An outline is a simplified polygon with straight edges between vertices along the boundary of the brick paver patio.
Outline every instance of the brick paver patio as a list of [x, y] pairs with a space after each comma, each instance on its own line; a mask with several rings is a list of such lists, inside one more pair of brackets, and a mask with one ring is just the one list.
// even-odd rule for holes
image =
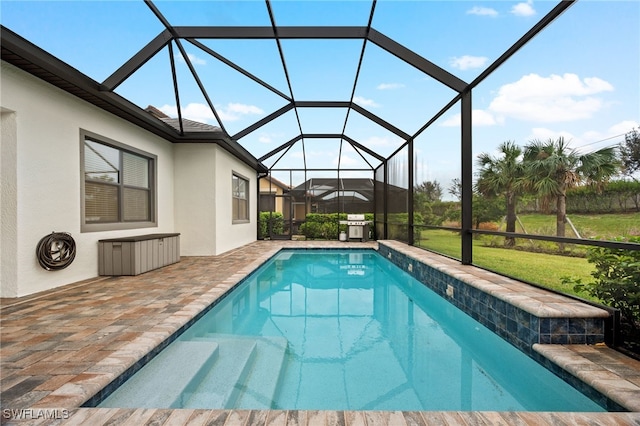
[[[273, 241], [259, 241], [216, 257], [183, 257], [181, 262], [134, 277], [100, 277], [28, 297], [2, 300], [0, 353], [2, 422], [19, 423], [18, 417], [25, 417], [30, 424], [49, 424], [54, 417], [61, 424], [176, 424], [277, 424], [298, 425], [309, 424], [334, 425], [397, 424], [401, 425], [438, 424], [574, 424], [578, 423], [619, 424], [640, 424], [640, 413], [483, 413], [467, 412], [441, 413], [309, 411], [183, 410], [151, 409], [112, 409], [78, 408], [85, 402], [168, 337], [282, 247], [377, 247], [375, 242], [361, 243]], [[635, 374], [639, 372], [627, 366], [625, 372]]]

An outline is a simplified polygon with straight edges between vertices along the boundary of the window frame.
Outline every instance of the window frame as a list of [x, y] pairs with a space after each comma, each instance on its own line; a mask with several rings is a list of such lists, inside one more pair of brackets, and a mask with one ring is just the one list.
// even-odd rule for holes
[[[100, 135], [80, 128], [80, 184], [81, 232], [96, 232], [118, 230], [124, 230], [142, 228], [157, 227], [157, 156], [150, 153]], [[118, 187], [118, 206], [119, 214], [118, 221], [112, 222], [87, 222], [86, 217], [86, 207], [85, 203], [86, 189], [86, 182], [90, 182], [93, 180], [85, 178], [85, 140], [89, 140], [110, 147], [119, 151], [121, 158], [123, 152], [143, 157], [149, 161], [149, 220], [141, 221], [125, 221], [123, 218], [123, 207], [124, 191], [121, 189], [130, 188], [141, 189], [129, 186], [124, 183], [124, 178], [120, 183], [112, 185]]]
[[[250, 179], [239, 173], [232, 171], [232, 197], [231, 204], [232, 216], [232, 224], [239, 224], [250, 223]], [[234, 212], [234, 207], [236, 203], [236, 200], [245, 200], [246, 204], [246, 219], [236, 218]], [[245, 194], [246, 198], [240, 198], [235, 196], [234, 185], [234, 180], [235, 178], [245, 181]]]

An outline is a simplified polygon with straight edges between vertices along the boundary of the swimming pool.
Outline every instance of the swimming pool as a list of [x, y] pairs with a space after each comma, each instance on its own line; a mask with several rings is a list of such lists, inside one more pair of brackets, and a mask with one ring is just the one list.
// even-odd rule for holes
[[373, 250], [288, 250], [281, 252], [259, 269], [158, 355], [101, 403], [100, 407], [211, 408], [375, 410], [605, 411], [596, 404], [385, 259]]

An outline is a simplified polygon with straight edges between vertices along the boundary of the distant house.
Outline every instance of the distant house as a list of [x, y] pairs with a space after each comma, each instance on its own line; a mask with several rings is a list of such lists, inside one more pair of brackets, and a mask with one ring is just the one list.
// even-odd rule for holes
[[300, 214], [296, 213], [295, 217], [304, 217], [303, 210], [309, 213], [333, 213], [337, 212], [352, 213], [372, 213], [374, 209], [374, 184], [372, 179], [364, 178], [312, 178], [292, 189], [291, 194], [297, 208], [301, 210]]
[[290, 209], [290, 201], [289, 197], [285, 197], [285, 194], [289, 194], [291, 187], [286, 184], [271, 176], [266, 176], [259, 179], [259, 210], [262, 212], [276, 212], [281, 213], [287, 217], [287, 213]]

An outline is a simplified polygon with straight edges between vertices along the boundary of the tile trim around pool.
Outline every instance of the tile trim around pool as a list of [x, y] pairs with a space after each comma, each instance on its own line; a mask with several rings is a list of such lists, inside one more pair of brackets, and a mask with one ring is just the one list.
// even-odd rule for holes
[[[159, 353], [182, 334], [186, 330], [225, 298], [230, 293], [263, 265], [283, 249], [279, 247], [265, 251], [251, 263], [231, 276], [220, 285], [216, 286], [197, 301], [184, 308], [184, 316], [182, 311], [176, 314], [177, 318], [183, 319], [172, 332], [161, 339], [155, 338], [157, 344], [97, 392], [80, 406], [89, 408], [96, 407], [108, 396], [144, 366]], [[128, 347], [123, 350], [128, 352]]]
[[[439, 266], [446, 270], [451, 282], [460, 281], [459, 275], [468, 277], [469, 273], [459, 263], [447, 258], [395, 241], [380, 241], [376, 243], [358, 244], [341, 243], [322, 245], [300, 242], [296, 244], [282, 244], [264, 251], [250, 263], [224, 281], [216, 285], [208, 292], [175, 314], [170, 324], [158, 324], [165, 332], [149, 332], [132, 342], [117, 353], [97, 364], [92, 370], [102, 378], [94, 377], [91, 383], [76, 382], [73, 389], [59, 389], [53, 392], [51, 397], [66, 396], [65, 400], [73, 399], [84, 407], [95, 406], [125, 380], [174, 339], [193, 322], [221, 300], [223, 295], [239, 284], [249, 275], [282, 249], [349, 248], [363, 248], [378, 249], [382, 255], [392, 253], [405, 256], [405, 260], [411, 259], [412, 264], [418, 258], [432, 258], [436, 260], [420, 261], [416, 264], [416, 271], [425, 270], [441, 262]], [[619, 404], [574, 376], [543, 355], [531, 350], [531, 344], [526, 352], [539, 362], [611, 411], [627, 411], [628, 406]], [[492, 274], [475, 267], [469, 267], [476, 274], [488, 274], [497, 281], [506, 279], [496, 274]], [[569, 318], [578, 318], [579, 309], [573, 306], [569, 308]], [[46, 398], [35, 406], [52, 406], [52, 400]], [[589, 311], [603, 317], [606, 311]], [[409, 255], [400, 252], [414, 253]]]
[[[395, 241], [378, 241], [379, 253], [413, 277], [513, 345], [609, 411], [628, 411], [625, 407], [585, 382], [534, 349], [534, 345], [547, 344], [596, 344], [604, 342], [605, 321], [610, 314], [605, 310], [559, 295], [471, 266], [466, 267], [453, 260]], [[553, 299], [551, 304], [544, 304], [540, 299]]]
[[[103, 365], [114, 372], [107, 374], [101, 374], [102, 378], [98, 383], [93, 383], [91, 388], [103, 386], [87, 399], [86, 389], [77, 389], [73, 392], [77, 399], [77, 404], [86, 408], [95, 407], [177, 338], [194, 323], [225, 298], [224, 297], [245, 281], [264, 264], [282, 250], [330, 250], [355, 249], [376, 250], [377, 246], [375, 242], [353, 244], [349, 243], [342, 243], [317, 245], [312, 242], [308, 244], [297, 244], [291, 247], [283, 246], [278, 246], [265, 250], [257, 258], [223, 282], [217, 285], [196, 301], [183, 308], [180, 312], [175, 314], [175, 327], [168, 327], [170, 332], [143, 336], [112, 356], [104, 360], [96, 369], [103, 373]], [[138, 355], [135, 361], [123, 364], [123, 360], [131, 359], [132, 354]]]

